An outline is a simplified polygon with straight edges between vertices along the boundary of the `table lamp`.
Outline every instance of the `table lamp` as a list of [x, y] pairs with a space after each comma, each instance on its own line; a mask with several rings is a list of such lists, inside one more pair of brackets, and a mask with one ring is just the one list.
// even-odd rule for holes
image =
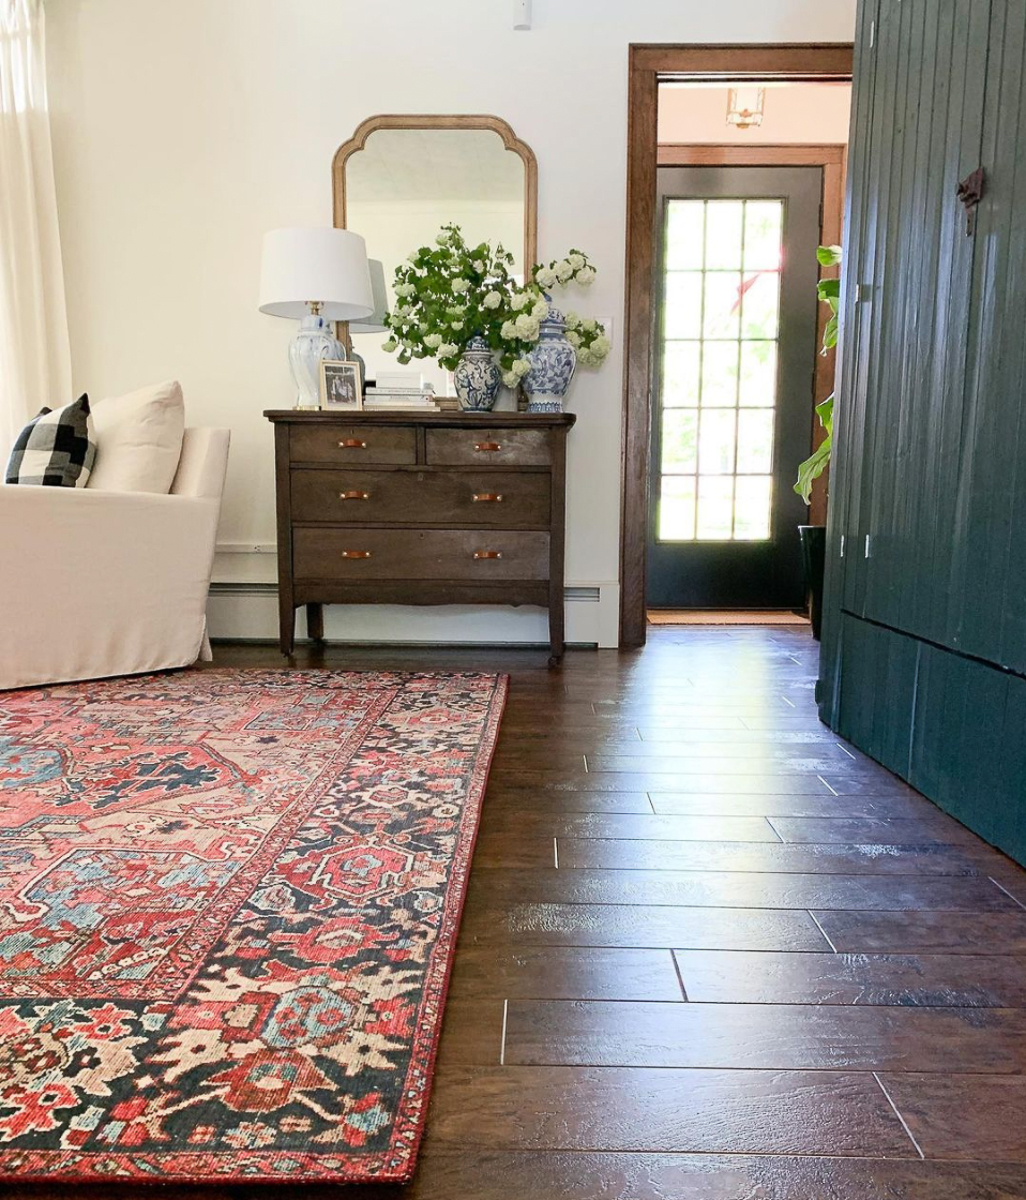
[[258, 310], [269, 315], [300, 320], [299, 330], [289, 346], [289, 360], [292, 376], [297, 389], [296, 408], [319, 408], [321, 360], [344, 360], [346, 350], [335, 337], [332, 326], [335, 321], [352, 321], [368, 317], [374, 312], [374, 300], [364, 238], [350, 231], [332, 228], [282, 228], [264, 234]]

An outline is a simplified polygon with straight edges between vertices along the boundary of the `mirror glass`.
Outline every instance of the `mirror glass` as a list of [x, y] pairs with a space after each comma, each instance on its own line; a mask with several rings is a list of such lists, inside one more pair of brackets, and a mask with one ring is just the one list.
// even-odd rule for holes
[[[368, 256], [383, 263], [388, 307], [394, 306], [392, 287], [395, 269], [411, 252], [433, 241], [441, 226], [451, 222], [460, 226], [469, 245], [485, 240], [502, 243], [515, 257], [514, 274], [523, 277], [527, 223], [525, 204], [527, 164], [516, 151], [507, 149], [500, 135], [490, 129], [460, 128], [382, 128], [369, 133], [363, 146], [344, 161], [345, 226], [366, 238]], [[364, 332], [353, 326], [350, 331], [354, 349], [365, 359], [368, 380], [374, 380], [379, 372], [423, 374], [439, 394], [446, 394], [447, 372], [427, 359], [403, 367], [381, 347], [387, 335], [380, 331]]]

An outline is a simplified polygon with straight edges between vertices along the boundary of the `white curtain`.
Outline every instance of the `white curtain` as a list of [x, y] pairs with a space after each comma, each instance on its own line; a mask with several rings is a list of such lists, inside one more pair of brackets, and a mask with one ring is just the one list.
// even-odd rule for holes
[[43, 0], [0, 0], [0, 469], [17, 432], [44, 404], [53, 407], [70, 402], [71, 367], [46, 90]]

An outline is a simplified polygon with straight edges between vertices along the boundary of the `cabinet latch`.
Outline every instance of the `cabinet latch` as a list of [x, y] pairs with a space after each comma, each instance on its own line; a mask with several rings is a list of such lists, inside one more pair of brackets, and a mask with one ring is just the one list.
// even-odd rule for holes
[[957, 184], [957, 198], [964, 205], [966, 212], [966, 236], [973, 236], [975, 225], [975, 211], [984, 195], [985, 174], [981, 166]]

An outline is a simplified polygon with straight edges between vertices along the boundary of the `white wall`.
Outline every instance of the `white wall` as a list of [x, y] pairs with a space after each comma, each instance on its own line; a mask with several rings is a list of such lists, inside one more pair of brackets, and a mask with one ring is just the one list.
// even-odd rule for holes
[[737, 145], [766, 144], [845, 144], [848, 140], [851, 91], [851, 84], [816, 83], [768, 84], [765, 89], [763, 125], [742, 129], [726, 124], [728, 88], [717, 86], [668, 84], [660, 87], [658, 137], [660, 144], [714, 144]]
[[[260, 235], [278, 225], [331, 223], [331, 154], [363, 118], [381, 112], [494, 113], [508, 120], [539, 158], [539, 249], [546, 259], [574, 244], [588, 250], [601, 270], [590, 299], [595, 315], [614, 315], [614, 351], [601, 373], [581, 372], [570, 398], [579, 422], [570, 439], [567, 584], [600, 587], [598, 603], [569, 603], [570, 638], [615, 643], [620, 492], [627, 49], [630, 42], [798, 42], [851, 40], [856, 0], [724, 0], [709, 6], [674, 0], [534, 0], [535, 30], [515, 33], [507, 0], [394, 0], [389, 4], [327, 0], [48, 0], [48, 70], [75, 383], [98, 398], [172, 375], [182, 379], [191, 422], [230, 425], [234, 442], [220, 540], [238, 545], [269, 545], [274, 537], [271, 431], [260, 412], [292, 403], [286, 356], [292, 326], [255, 311]], [[372, 610], [352, 619], [365, 636], [462, 637], [469, 624], [427, 612], [398, 622], [395, 612]], [[270, 631], [266, 614], [241, 597], [222, 598], [212, 614], [215, 633]], [[539, 614], [475, 617], [474, 633], [505, 641], [542, 635]], [[219, 556], [218, 577], [241, 580], [273, 578], [270, 555]]]

